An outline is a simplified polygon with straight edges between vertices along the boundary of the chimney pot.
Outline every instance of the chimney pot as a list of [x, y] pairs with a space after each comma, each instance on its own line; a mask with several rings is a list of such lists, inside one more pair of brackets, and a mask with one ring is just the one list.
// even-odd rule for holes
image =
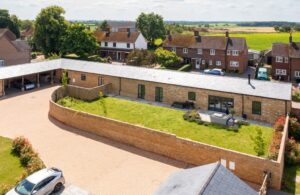
[[292, 34], [290, 34], [289, 41], [291, 43], [293, 43], [293, 38]]
[[248, 83], [250, 86], [251, 82], [251, 74], [248, 74]]

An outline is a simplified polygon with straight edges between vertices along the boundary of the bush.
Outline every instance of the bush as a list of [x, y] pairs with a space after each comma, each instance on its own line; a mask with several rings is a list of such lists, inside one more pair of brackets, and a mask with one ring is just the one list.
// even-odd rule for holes
[[191, 70], [192, 66], [191, 64], [187, 64], [178, 69], [178, 71], [180, 71], [187, 72]]
[[191, 110], [193, 111], [188, 111], [183, 115], [183, 119], [188, 121], [191, 122], [196, 122], [198, 124], [203, 124], [204, 122], [202, 121], [200, 116], [198, 112], [196, 111], [198, 110]]
[[286, 145], [285, 152], [285, 162], [290, 165], [294, 165], [300, 162], [300, 155], [299, 155], [300, 153], [297, 143], [295, 139], [291, 138], [292, 139], [289, 139]]
[[289, 123], [289, 136], [294, 138], [299, 141], [300, 139], [300, 124], [297, 118], [290, 118]]
[[129, 54], [127, 58], [127, 64], [129, 65], [140, 66], [151, 65], [155, 63], [155, 57], [153, 52], [148, 50], [143, 50], [136, 49], [138, 50], [134, 50], [130, 53]]
[[275, 122], [274, 127], [275, 131], [283, 131], [284, 129], [285, 124], [286, 120], [287, 119], [283, 116], [282, 116], [278, 118], [277, 119]]
[[249, 126], [250, 125], [249, 122], [248, 122], [244, 120], [241, 120], [237, 121], [237, 124], [239, 127], [244, 126]]
[[273, 160], [277, 160], [278, 155], [280, 148], [282, 137], [282, 132], [278, 131], [274, 131], [271, 144], [269, 150], [269, 154], [268, 158]]
[[295, 92], [294, 92], [292, 96], [292, 100], [296, 102], [300, 102], [300, 91], [299, 90]]
[[32, 52], [31, 55], [31, 59], [36, 59], [37, 57], [37, 53], [36, 52]]
[[28, 140], [25, 138], [21, 136], [22, 137], [18, 137], [13, 140], [12, 147], [12, 153], [18, 156], [22, 155], [21, 154], [21, 150], [25, 147], [30, 147], [28, 146], [32, 147], [31, 146]]
[[175, 67], [179, 65], [183, 60], [173, 52], [166, 50], [165, 50], [162, 48], [157, 48], [154, 53], [156, 62], [164, 67], [170, 68], [171, 67]]
[[258, 126], [256, 129], [256, 134], [258, 134], [254, 137], [251, 137], [251, 138], [254, 142], [255, 146], [254, 144], [254, 151], [256, 152], [257, 156], [263, 156], [265, 153], [265, 143], [262, 135], [262, 131]]

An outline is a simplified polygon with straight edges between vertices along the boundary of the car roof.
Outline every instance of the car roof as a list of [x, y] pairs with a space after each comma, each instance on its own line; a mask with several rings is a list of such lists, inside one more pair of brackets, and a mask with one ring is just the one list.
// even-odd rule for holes
[[259, 68], [259, 71], [267, 71], [267, 68]]
[[26, 180], [27, 180], [32, 183], [34, 184], [38, 184], [41, 181], [48, 177], [54, 175], [54, 177], [56, 172], [54, 170], [45, 168], [46, 169], [43, 169], [34, 173], [26, 178]]
[[215, 68], [213, 69], [212, 70], [222, 71], [222, 69], [217, 68]]

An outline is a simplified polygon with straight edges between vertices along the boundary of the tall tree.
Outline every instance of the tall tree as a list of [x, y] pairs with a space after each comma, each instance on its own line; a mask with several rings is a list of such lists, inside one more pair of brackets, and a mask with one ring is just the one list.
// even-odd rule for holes
[[152, 13], [149, 14], [141, 13], [137, 19], [136, 21], [136, 25], [143, 35], [150, 43], [151, 44], [153, 44], [155, 40], [159, 38], [164, 39], [166, 32], [164, 24], [163, 17], [159, 15]]
[[109, 25], [107, 21], [105, 20], [101, 23], [100, 28], [102, 31], [103, 31], [108, 29], [109, 27]]
[[84, 25], [78, 24], [74, 24], [70, 26], [69, 26], [66, 32], [66, 35], [63, 37], [62, 42], [61, 52], [65, 54], [70, 53], [74, 53], [80, 56], [83, 56], [94, 53], [98, 46], [96, 39], [92, 34], [91, 32], [86, 29]]
[[11, 30], [9, 31], [12, 31], [16, 36], [18, 39], [20, 36], [20, 32], [18, 24], [14, 21], [12, 20], [16, 18], [13, 15], [13, 19], [9, 14], [9, 11], [7, 10], [0, 9], [0, 28], [7, 28]]
[[65, 15], [65, 11], [62, 7], [56, 6], [51, 6], [41, 10], [41, 11], [37, 17], [35, 22], [35, 26], [34, 41], [37, 47], [43, 52], [46, 57], [50, 56], [52, 54], [59, 54], [61, 45], [62, 37], [65, 35], [67, 27], [67, 23], [63, 15], [64, 13]]

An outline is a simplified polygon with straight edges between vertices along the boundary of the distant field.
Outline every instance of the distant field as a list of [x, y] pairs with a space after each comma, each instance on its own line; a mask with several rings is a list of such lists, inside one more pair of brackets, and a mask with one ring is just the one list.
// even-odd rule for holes
[[[248, 46], [250, 49], [259, 50], [266, 50], [271, 48], [273, 43], [279, 42], [284, 43], [288, 43], [289, 41], [289, 33], [236, 33], [232, 32], [230, 36], [235, 37], [245, 37], [247, 41]], [[220, 36], [224, 36], [226, 34], [222, 33], [200, 33], [204, 35]], [[293, 34], [293, 40], [299, 42], [300, 42], [300, 32]], [[189, 32], [187, 31], [182, 34], [193, 34], [193, 32]]]

